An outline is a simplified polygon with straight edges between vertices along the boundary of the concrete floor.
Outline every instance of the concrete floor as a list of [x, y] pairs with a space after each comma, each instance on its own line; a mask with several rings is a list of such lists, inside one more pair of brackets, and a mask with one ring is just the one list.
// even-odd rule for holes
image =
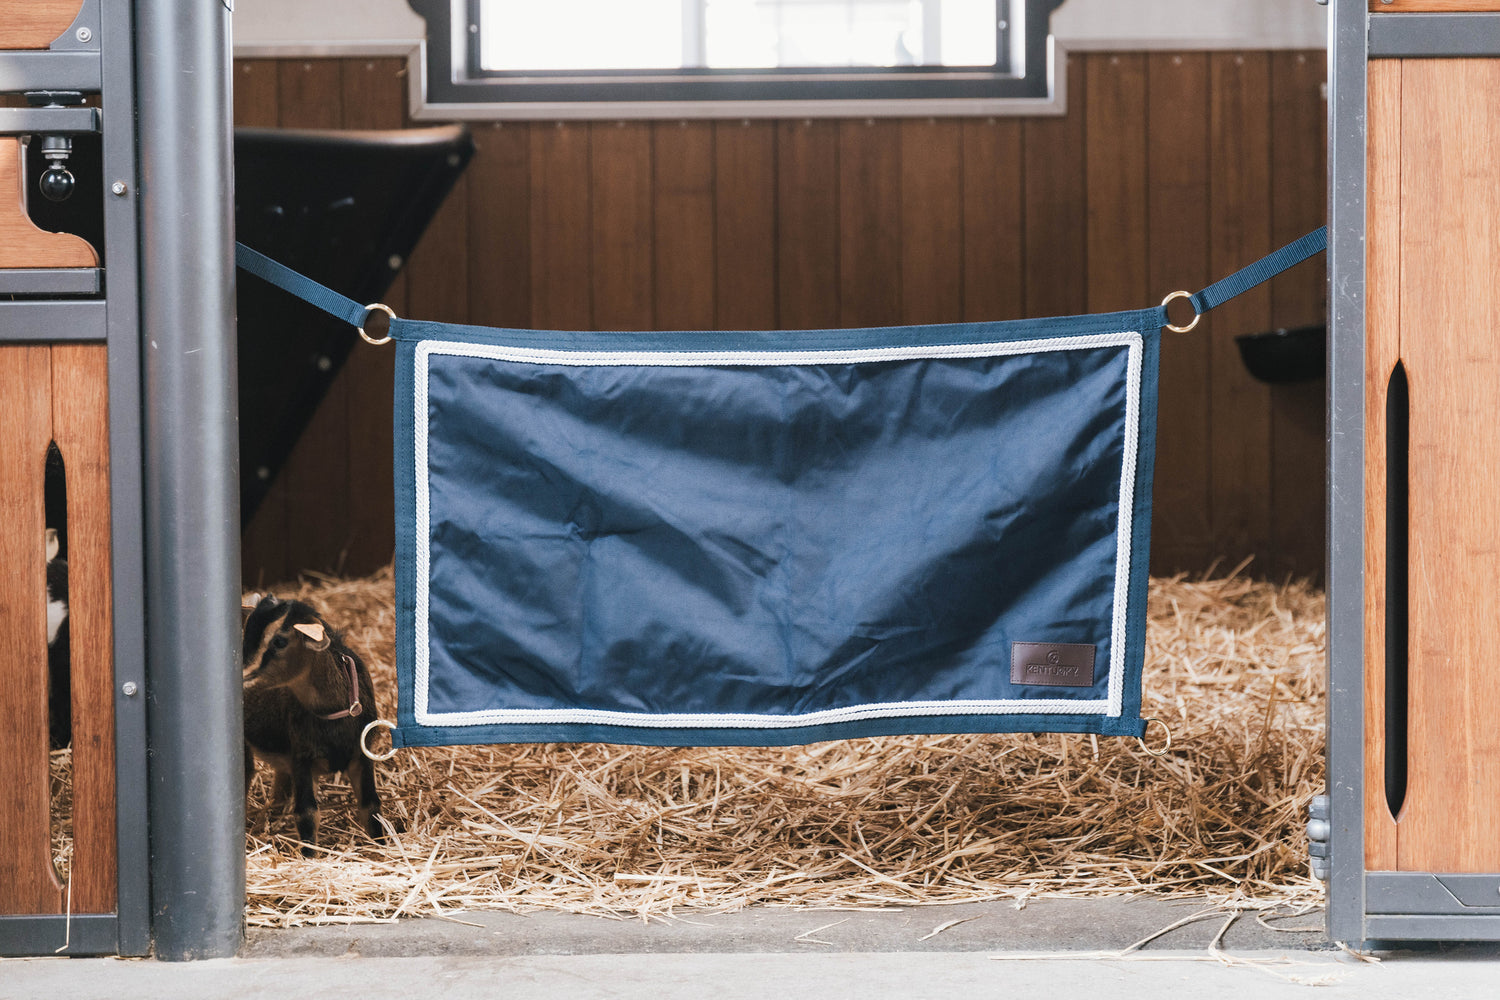
[[921, 1000], [928, 998], [1032, 997], [1133, 1000], [1209, 996], [1266, 1000], [1310, 996], [1367, 1000], [1494, 1000], [1500, 996], [1500, 948], [1461, 946], [1381, 954], [1379, 962], [1362, 962], [1325, 940], [1319, 913], [1277, 921], [1293, 930], [1268, 930], [1247, 913], [1229, 925], [1216, 956], [1206, 949], [1226, 923], [1224, 914], [1191, 923], [1122, 958], [1119, 950], [1205, 908], [1200, 904], [1128, 900], [1039, 900], [1019, 910], [1009, 903], [851, 912], [760, 909], [647, 923], [559, 914], [463, 914], [455, 921], [423, 919], [376, 925], [252, 931], [240, 958], [181, 964], [119, 959], [21, 959], [0, 961], [0, 1000], [46, 998], [173, 1000], [220, 998], [358, 997], [367, 1000], [421, 997], [687, 1000], [796, 997]]

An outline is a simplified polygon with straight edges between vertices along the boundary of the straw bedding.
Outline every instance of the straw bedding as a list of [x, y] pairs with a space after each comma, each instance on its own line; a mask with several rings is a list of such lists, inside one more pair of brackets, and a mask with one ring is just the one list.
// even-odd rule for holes
[[[248, 921], [262, 927], [366, 921], [479, 909], [558, 910], [648, 918], [686, 909], [734, 910], [749, 905], [860, 907], [1135, 893], [1211, 897], [1250, 906], [1316, 903], [1322, 889], [1308, 877], [1303, 826], [1307, 801], [1323, 785], [1324, 599], [1305, 581], [1276, 586], [1233, 574], [1227, 577], [1156, 579], [1151, 587], [1144, 714], [1165, 721], [1173, 733], [1168, 756], [1153, 759], [1133, 740], [1067, 735], [925, 736], [825, 742], [802, 747], [681, 749], [558, 744], [411, 749], [378, 767], [381, 794], [396, 833], [383, 845], [358, 835], [342, 778], [322, 780], [321, 856], [301, 858], [291, 815], [268, 806], [269, 773], [262, 768], [252, 785], [248, 813]], [[390, 570], [359, 580], [315, 578], [274, 591], [318, 606], [370, 664], [384, 718], [394, 717], [392, 579]], [[1161, 744], [1161, 728], [1152, 725], [1147, 742]]]

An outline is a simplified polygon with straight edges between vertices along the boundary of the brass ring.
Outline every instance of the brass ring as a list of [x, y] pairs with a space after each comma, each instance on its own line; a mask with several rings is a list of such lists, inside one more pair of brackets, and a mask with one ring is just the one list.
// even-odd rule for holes
[[1147, 730], [1152, 722], [1160, 725], [1166, 733], [1166, 743], [1160, 750], [1152, 750], [1145, 744], [1144, 735], [1137, 738], [1143, 752], [1150, 756], [1158, 758], [1165, 757], [1171, 749], [1172, 743], [1172, 733], [1170, 727], [1161, 720], [1153, 718], [1144, 719]]
[[[368, 343], [377, 346], [387, 343], [392, 339], [389, 333], [383, 338], [377, 339], [370, 337], [362, 325], [357, 327], [358, 335]], [[366, 313], [377, 310], [385, 313], [393, 323], [398, 318], [390, 307], [382, 303], [373, 303], [365, 306]]]
[[362, 731], [360, 739], [360, 748], [366, 757], [373, 761], [381, 761], [388, 760], [395, 756], [398, 748], [393, 745], [392, 749], [384, 755], [378, 755], [372, 752], [365, 743], [370, 731], [379, 725], [394, 731], [395, 725], [389, 721], [378, 719], [366, 725]]
[[[1168, 321], [1165, 325], [1166, 329], [1178, 333], [1184, 333], [1192, 331], [1197, 325], [1202, 315], [1195, 310], [1195, 315], [1190, 323], [1184, 326], [1177, 326]], [[1180, 297], [1191, 301], [1192, 295], [1185, 291], [1174, 291], [1166, 296], [1162, 301], [1161, 305], [1165, 309], [1171, 301]]]

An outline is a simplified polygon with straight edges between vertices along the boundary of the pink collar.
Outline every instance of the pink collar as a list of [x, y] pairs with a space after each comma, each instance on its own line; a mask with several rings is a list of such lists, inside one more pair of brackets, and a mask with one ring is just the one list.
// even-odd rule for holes
[[326, 720], [335, 720], [359, 715], [363, 709], [359, 699], [359, 692], [357, 672], [355, 663], [352, 657], [344, 653], [340, 653], [339, 656], [345, 664], [349, 673], [350, 693], [350, 704], [347, 709], [331, 714], [318, 716]]

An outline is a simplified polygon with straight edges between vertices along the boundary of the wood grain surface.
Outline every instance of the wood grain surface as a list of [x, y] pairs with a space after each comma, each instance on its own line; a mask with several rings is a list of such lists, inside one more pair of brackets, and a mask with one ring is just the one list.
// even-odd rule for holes
[[0, 49], [9, 50], [32, 49], [45, 49], [69, 28], [82, 9], [82, 0], [7, 0], [0, 12]]
[[64, 896], [52, 864], [50, 841], [50, 784], [48, 738], [48, 671], [46, 638], [44, 468], [47, 449], [52, 437], [51, 386], [51, 352], [47, 346], [0, 346], [0, 396], [6, 411], [0, 425], [0, 563], [0, 692], [0, 831], [0, 914], [60, 913]]
[[24, 173], [20, 140], [15, 138], [0, 138], [0, 268], [65, 268], [98, 266], [98, 256], [88, 242], [76, 235], [44, 232], [30, 220], [25, 211]]
[[1500, 616], [1500, 376], [1500, 123], [1491, 104], [1468, 95], [1500, 93], [1500, 59], [1410, 59], [1400, 66], [1399, 346], [1410, 384], [1408, 792], [1397, 826], [1397, 869], [1442, 872], [1485, 872], [1500, 868], [1500, 677], [1494, 665], [1494, 627]]

